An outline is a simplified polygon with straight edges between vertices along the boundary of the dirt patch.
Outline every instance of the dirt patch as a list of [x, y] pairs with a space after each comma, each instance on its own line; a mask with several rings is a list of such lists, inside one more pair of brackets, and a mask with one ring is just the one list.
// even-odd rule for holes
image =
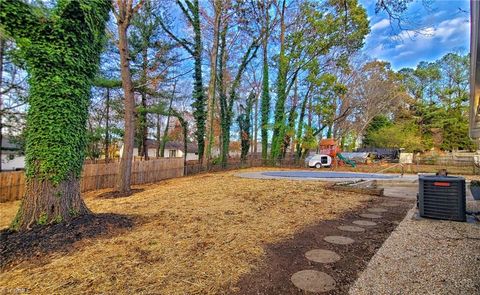
[[51, 255], [55, 253], [67, 253], [78, 247], [81, 242], [101, 236], [111, 236], [122, 232], [126, 229], [132, 228], [134, 223], [131, 217], [115, 214], [98, 214], [96, 215], [86, 215], [77, 218], [68, 223], [64, 223], [47, 226], [38, 226], [29, 231], [23, 232], [15, 232], [7, 229], [0, 231], [0, 270], [6, 270], [16, 265], [23, 263], [32, 263], [37, 265], [41, 265], [48, 262]]
[[[406, 213], [413, 205], [412, 201], [399, 201], [397, 207], [389, 208], [388, 212], [382, 213], [383, 217], [376, 226], [366, 228], [366, 232], [343, 232], [338, 229], [339, 226], [352, 225], [352, 221], [357, 220], [360, 213], [366, 212], [367, 208], [376, 207], [382, 207], [385, 197], [378, 197], [371, 201], [365, 202], [363, 207], [347, 213], [338, 219], [323, 221], [308, 227], [293, 237], [280, 243], [270, 245], [265, 248], [266, 254], [261, 265], [253, 272], [243, 277], [233, 289], [239, 294], [305, 294], [291, 282], [291, 275], [303, 270], [314, 270], [324, 272], [332, 277], [336, 282], [335, 289], [323, 294], [347, 294], [350, 286], [366, 266], [368, 262], [392, 231], [404, 217]], [[334, 251], [342, 257], [339, 261], [327, 264], [317, 263], [310, 261], [305, 257], [305, 253], [313, 249], [324, 249]], [[353, 238], [355, 242], [348, 245], [335, 245], [324, 241], [325, 236], [342, 235]]]

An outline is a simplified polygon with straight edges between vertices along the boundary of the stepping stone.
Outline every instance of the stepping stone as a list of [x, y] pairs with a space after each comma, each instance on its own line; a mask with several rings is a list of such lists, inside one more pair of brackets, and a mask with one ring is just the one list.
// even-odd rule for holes
[[344, 245], [351, 244], [355, 241], [354, 240], [348, 237], [340, 236], [328, 236], [324, 238], [325, 241], [330, 243]]
[[330, 291], [334, 289], [336, 283], [334, 279], [326, 273], [314, 270], [302, 270], [292, 275], [291, 280], [294, 285], [298, 288], [305, 291], [310, 292], [325, 292]]
[[310, 260], [315, 262], [322, 263], [332, 263], [337, 261], [341, 259], [341, 256], [334, 252], [329, 250], [321, 249], [315, 249], [309, 251], [305, 253], [305, 257]]
[[382, 218], [382, 216], [377, 214], [365, 213], [367, 214], [360, 214], [360, 216], [364, 218], [368, 218], [375, 219]]
[[383, 208], [368, 208], [367, 211], [374, 213], [383, 213], [388, 212], [388, 210]]
[[362, 226], [374, 226], [378, 224], [376, 223], [371, 221], [363, 220], [357, 220], [352, 222], [354, 223], [354, 224]]
[[340, 226], [337, 228], [343, 231], [354, 232], [364, 232], [365, 230], [364, 228], [356, 226], [352, 226], [348, 225], [346, 226]]
[[397, 207], [401, 205], [400, 203], [396, 202], [386, 202], [388, 203], [383, 203], [382, 206], [391, 207]]

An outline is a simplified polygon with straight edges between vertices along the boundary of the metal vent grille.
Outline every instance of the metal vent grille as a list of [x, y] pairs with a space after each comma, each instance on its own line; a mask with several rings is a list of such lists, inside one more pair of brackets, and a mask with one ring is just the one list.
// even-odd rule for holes
[[466, 221], [465, 194], [465, 182], [464, 178], [458, 177], [432, 176], [421, 176], [419, 179], [419, 206], [420, 216], [424, 217], [449, 220], [462, 221]]

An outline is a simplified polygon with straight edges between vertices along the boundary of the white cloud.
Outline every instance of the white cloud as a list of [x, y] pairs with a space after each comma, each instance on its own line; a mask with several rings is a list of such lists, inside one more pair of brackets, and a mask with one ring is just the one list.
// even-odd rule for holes
[[383, 19], [373, 25], [371, 28], [371, 31], [375, 31], [383, 29], [389, 26], [390, 26], [390, 21], [387, 19]]
[[445, 53], [460, 47], [464, 45], [468, 41], [469, 37], [470, 25], [464, 16], [442, 21], [437, 25], [433, 27], [426, 27], [420, 31], [406, 30], [401, 32], [389, 40], [382, 40], [383, 34], [378, 31], [369, 37], [370, 48], [367, 52], [374, 58], [389, 60], [393, 65], [416, 64], [422, 60], [430, 60], [433, 58], [437, 58]]

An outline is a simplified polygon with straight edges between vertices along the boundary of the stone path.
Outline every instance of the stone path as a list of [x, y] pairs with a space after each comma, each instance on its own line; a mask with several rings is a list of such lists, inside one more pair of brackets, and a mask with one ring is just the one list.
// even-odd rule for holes
[[[304, 291], [311, 292], [326, 292], [335, 289], [336, 280], [326, 273], [315, 270], [302, 270], [295, 273], [291, 276], [291, 282], [298, 288]], [[314, 249], [305, 253], [306, 258], [311, 261], [324, 264], [333, 263], [340, 260], [342, 257], [333, 251], [324, 249]], [[367, 229], [359, 226], [373, 227], [378, 223], [366, 220], [357, 220], [352, 223], [360, 226], [347, 225], [339, 226], [338, 229], [345, 232], [363, 232]], [[339, 245], [339, 247], [351, 244], [355, 242], [355, 240], [349, 237], [343, 236], [327, 236], [323, 239], [329, 243]], [[375, 219], [380, 219], [383, 217], [379, 214], [365, 213], [363, 214], [359, 214], [361, 217]], [[368, 212], [379, 213], [389, 212], [384, 208], [377, 207], [367, 209]], [[390, 203], [392, 208], [394, 203]]]
[[352, 222], [354, 223], [354, 224], [362, 226], [374, 226], [378, 224], [376, 223], [371, 221], [363, 220], [357, 220]]
[[384, 213], [388, 211], [387, 209], [381, 208], [371, 208], [367, 209], [368, 212], [377, 213]]
[[335, 280], [330, 276], [326, 273], [314, 270], [302, 270], [292, 275], [291, 280], [296, 287], [305, 291], [312, 292], [326, 292], [334, 289], [336, 284]]
[[329, 250], [321, 249], [315, 249], [309, 251], [305, 253], [305, 257], [310, 260], [315, 262], [322, 263], [332, 263], [337, 261], [341, 259], [341, 256], [334, 252]]
[[349, 225], [345, 226], [339, 226], [338, 229], [343, 231], [354, 232], [364, 232], [365, 230], [364, 228], [357, 226], [352, 226]]
[[382, 216], [380, 215], [369, 213], [365, 213], [367, 214], [360, 214], [360, 216], [364, 218], [377, 219], [382, 218]]
[[334, 244], [345, 245], [354, 243], [354, 240], [350, 238], [342, 236], [328, 236], [324, 238], [325, 241]]

